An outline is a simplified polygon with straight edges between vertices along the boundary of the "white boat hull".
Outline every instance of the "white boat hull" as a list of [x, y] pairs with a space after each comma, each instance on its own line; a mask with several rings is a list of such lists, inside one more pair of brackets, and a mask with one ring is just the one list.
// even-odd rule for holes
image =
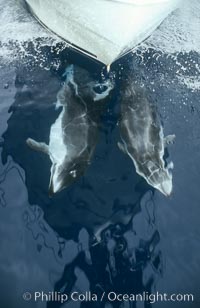
[[26, 1], [35, 15], [45, 26], [68, 42], [74, 48], [79, 49], [92, 57], [105, 64], [108, 65], [128, 52], [148, 37], [160, 24], [177, 6], [178, 0], [126, 0], [122, 1], [118, 0], [61, 0], [57, 1], [53, 0], [26, 0]]

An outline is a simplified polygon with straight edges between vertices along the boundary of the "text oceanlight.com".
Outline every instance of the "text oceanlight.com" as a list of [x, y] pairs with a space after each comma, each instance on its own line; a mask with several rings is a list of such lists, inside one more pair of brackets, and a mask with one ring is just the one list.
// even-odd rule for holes
[[58, 292], [48, 292], [46, 293], [41, 291], [41, 292], [38, 291], [33, 293], [27, 292], [23, 293], [23, 299], [26, 301], [33, 301], [38, 302], [36, 301], [49, 302], [58, 302], [63, 303], [68, 301], [81, 302], [87, 301], [88, 302], [127, 302], [125, 301], [134, 302], [148, 302], [152, 304], [158, 302], [167, 302], [165, 301], [174, 302], [193, 302], [194, 298], [193, 294], [176, 294], [158, 293], [160, 292], [152, 293], [145, 292], [138, 294], [124, 294], [113, 292], [103, 292], [100, 294], [93, 293], [89, 291], [89, 292], [80, 293], [75, 291], [70, 294], [65, 294]]

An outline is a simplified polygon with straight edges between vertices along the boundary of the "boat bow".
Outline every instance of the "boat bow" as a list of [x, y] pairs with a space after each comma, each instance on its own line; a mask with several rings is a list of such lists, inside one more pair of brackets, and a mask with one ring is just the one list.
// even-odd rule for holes
[[160, 24], [177, 6], [178, 0], [103, 0], [61, 0], [57, 1], [53, 0], [26, 0], [31, 9], [40, 22], [44, 24], [45, 26], [68, 42], [70, 46], [90, 56], [107, 65], [111, 63], [128, 52], [148, 37]]

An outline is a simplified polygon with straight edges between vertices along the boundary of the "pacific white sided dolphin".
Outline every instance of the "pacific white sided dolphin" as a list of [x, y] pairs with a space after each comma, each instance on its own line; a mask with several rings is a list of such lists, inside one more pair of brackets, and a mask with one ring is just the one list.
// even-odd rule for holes
[[[30, 138], [27, 139], [27, 144], [33, 149], [48, 154], [52, 163], [49, 187], [49, 195], [55, 194], [67, 187], [77, 179], [84, 174], [85, 170], [90, 163], [98, 138], [98, 125], [97, 120], [92, 113], [92, 108], [91, 104], [93, 104], [93, 109], [96, 110], [95, 105], [100, 100], [104, 99], [112, 88], [111, 81], [106, 81], [101, 84], [97, 82], [90, 82], [79, 86], [74, 79], [74, 67], [70, 66], [66, 72], [66, 81], [63, 87], [58, 94], [57, 99], [57, 108], [61, 107], [62, 110], [55, 122], [51, 127], [48, 145], [41, 142], [40, 143]], [[94, 89], [100, 85], [105, 88], [104, 93], [96, 93]]]
[[175, 137], [174, 135], [170, 135], [164, 138], [163, 132], [163, 128], [161, 124], [155, 106], [148, 100], [144, 89], [134, 84], [129, 78], [121, 95], [121, 119], [119, 123], [121, 138], [123, 142], [118, 144], [121, 150], [130, 156], [136, 168], [136, 172], [144, 178], [148, 183], [150, 185], [168, 197], [172, 192], [172, 175], [169, 168], [173, 168], [172, 162], [166, 166], [163, 158], [165, 145], [173, 142]]

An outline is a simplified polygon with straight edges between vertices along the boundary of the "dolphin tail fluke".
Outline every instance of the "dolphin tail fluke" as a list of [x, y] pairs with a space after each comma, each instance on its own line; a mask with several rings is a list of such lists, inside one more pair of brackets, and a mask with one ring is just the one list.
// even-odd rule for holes
[[34, 140], [30, 138], [29, 137], [26, 141], [27, 145], [32, 149], [36, 151], [42, 152], [46, 154], [49, 154], [49, 149], [48, 145], [42, 142], [41, 143]]

